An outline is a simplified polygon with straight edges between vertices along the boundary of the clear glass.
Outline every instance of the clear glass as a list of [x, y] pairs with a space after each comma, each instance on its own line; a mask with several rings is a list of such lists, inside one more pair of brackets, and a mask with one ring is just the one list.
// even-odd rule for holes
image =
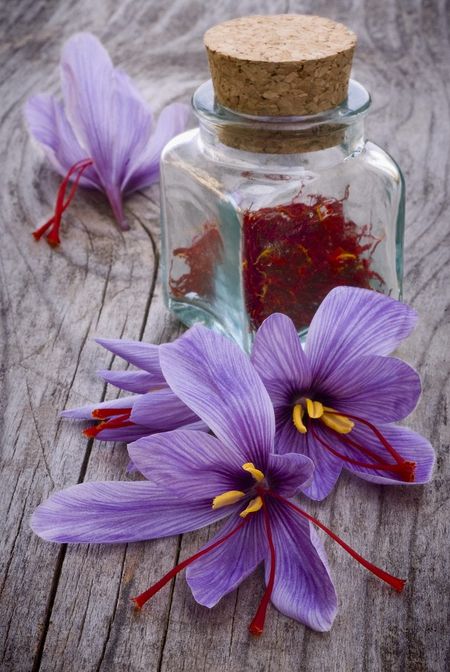
[[364, 116], [370, 105], [370, 96], [364, 87], [351, 79], [347, 100], [337, 108], [314, 116], [265, 118], [235, 114], [215, 103], [211, 81], [200, 86], [192, 99], [200, 127], [177, 136], [165, 148], [161, 163], [162, 185], [162, 225], [164, 290], [168, 306], [187, 326], [199, 322], [229, 335], [245, 349], [249, 349], [256, 329], [267, 315], [280, 311], [292, 317], [300, 334], [304, 335], [317, 306], [332, 287], [342, 284], [367, 287], [400, 299], [403, 261], [404, 185], [400, 168], [386, 152], [364, 138]]

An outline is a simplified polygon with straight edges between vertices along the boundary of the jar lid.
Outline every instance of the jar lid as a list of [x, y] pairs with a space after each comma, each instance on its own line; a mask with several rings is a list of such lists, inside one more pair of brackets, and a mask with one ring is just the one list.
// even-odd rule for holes
[[316, 114], [337, 106], [346, 98], [353, 55], [356, 44], [356, 35], [344, 25], [323, 17], [307, 15], [287, 14], [283, 15], [242, 17], [221, 23], [211, 28], [205, 33], [204, 42], [207, 52], [216, 97], [220, 104], [234, 111], [252, 115], [273, 116], [292, 116]]

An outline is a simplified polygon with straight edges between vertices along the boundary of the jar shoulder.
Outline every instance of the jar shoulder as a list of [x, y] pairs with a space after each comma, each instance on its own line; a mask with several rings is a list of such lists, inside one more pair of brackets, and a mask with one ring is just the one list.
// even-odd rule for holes
[[356, 179], [358, 181], [365, 175], [375, 182], [381, 181], [385, 187], [388, 182], [392, 188], [404, 191], [404, 180], [400, 167], [391, 155], [376, 143], [366, 140], [357, 151], [347, 156], [343, 150], [341, 158], [330, 154], [330, 164], [321, 153], [304, 155], [289, 155], [279, 156], [260, 154], [250, 156], [244, 152], [227, 154], [227, 149], [215, 151], [204, 147], [198, 127], [174, 137], [164, 148], [161, 159], [163, 173], [166, 168], [185, 170], [193, 167], [192, 178], [199, 172], [206, 173], [219, 179], [221, 175], [241, 175], [247, 170], [261, 179], [271, 183], [277, 176], [301, 177], [305, 172], [318, 177], [338, 173], [351, 182]]
[[403, 187], [404, 179], [401, 169], [395, 159], [385, 150], [374, 142], [367, 140], [361, 153], [361, 161], [372, 170], [382, 173], [391, 178], [395, 182], [399, 183], [399, 187]]

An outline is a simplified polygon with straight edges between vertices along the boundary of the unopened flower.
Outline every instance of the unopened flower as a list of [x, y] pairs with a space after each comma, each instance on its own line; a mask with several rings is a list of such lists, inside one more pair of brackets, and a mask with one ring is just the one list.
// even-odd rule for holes
[[134, 395], [63, 411], [60, 416], [67, 418], [93, 420], [97, 423], [82, 431], [87, 438], [96, 438], [103, 441], [121, 441], [129, 443], [143, 436], [184, 427], [195, 430], [208, 430], [202, 421], [175, 395], [166, 382], [159, 363], [159, 346], [143, 342], [121, 339], [97, 339], [97, 342], [108, 350], [139, 369], [135, 371], [118, 371], [102, 370], [97, 372], [105, 381], [120, 389], [135, 393]]
[[327, 528], [298, 506], [293, 498], [310, 480], [314, 467], [310, 459], [300, 454], [274, 455], [275, 419], [270, 398], [248, 357], [231, 341], [198, 325], [173, 344], [160, 346], [160, 360], [164, 376], [178, 397], [191, 408], [214, 433], [215, 437], [196, 431], [178, 430], [140, 439], [129, 446], [130, 458], [149, 481], [84, 483], [55, 494], [35, 511], [32, 520], [33, 530], [44, 539], [61, 542], [128, 542], [167, 536], [193, 530], [227, 517], [227, 521], [211, 542], [171, 570], [159, 581], [133, 600], [139, 608], [181, 570], [188, 566], [187, 579], [195, 599], [202, 605], [212, 607], [226, 594], [234, 589], [264, 561], [266, 589], [249, 629], [254, 634], [262, 634], [268, 605], [270, 601], [283, 613], [322, 632], [330, 628], [336, 613], [336, 596], [322, 545], [310, 523], [319, 526], [364, 566], [400, 592], [404, 583], [365, 560]]
[[252, 352], [252, 360], [264, 383], [274, 404], [277, 429], [276, 452], [297, 452], [309, 456], [315, 464], [313, 480], [306, 492], [311, 498], [320, 500], [327, 496], [335, 484], [343, 467], [362, 478], [372, 482], [390, 484], [422, 484], [430, 479], [434, 461], [434, 451], [426, 439], [409, 429], [391, 424], [408, 416], [416, 405], [422, 389], [417, 371], [400, 359], [386, 356], [413, 330], [416, 320], [416, 312], [404, 304], [373, 291], [348, 287], [338, 287], [330, 292], [319, 307], [311, 323], [303, 351], [293, 322], [285, 315], [275, 314], [267, 318], [257, 332]]
[[163, 109], [154, 129], [151, 111], [127, 75], [114, 67], [106, 50], [93, 34], [79, 33], [70, 38], [64, 47], [61, 60], [61, 81], [64, 103], [49, 95], [38, 95], [31, 98], [25, 106], [25, 117], [31, 135], [39, 142], [53, 166], [64, 178], [57, 196], [53, 217], [33, 233], [37, 240], [46, 233], [49, 244], [59, 245], [59, 229], [62, 215], [74, 196], [78, 185], [96, 189], [105, 193], [118, 223], [124, 231], [129, 228], [123, 212], [122, 200], [123, 196], [154, 183], [159, 178], [159, 158], [164, 145], [175, 135], [185, 129], [188, 113], [187, 105], [174, 103]]

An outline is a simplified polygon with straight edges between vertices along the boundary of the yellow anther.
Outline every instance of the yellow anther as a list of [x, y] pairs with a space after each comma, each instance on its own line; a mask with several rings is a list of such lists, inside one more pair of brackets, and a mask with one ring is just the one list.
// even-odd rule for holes
[[293, 421], [294, 425], [299, 432], [303, 434], [307, 432], [307, 429], [304, 424], [302, 419], [304, 414], [304, 407], [300, 404], [296, 404], [293, 408]]
[[242, 465], [243, 469], [251, 474], [255, 481], [259, 482], [263, 480], [264, 480], [265, 477], [263, 472], [256, 468], [253, 463], [249, 462]]
[[231, 490], [219, 495], [214, 498], [212, 504], [212, 509], [217, 509], [229, 505], [236, 503], [244, 497], [245, 493], [241, 491]]
[[313, 419], [317, 419], [321, 418], [324, 412], [324, 408], [321, 402], [317, 401], [314, 401], [310, 399], [306, 399], [306, 406], [307, 412], [309, 417]]
[[347, 434], [352, 430], [354, 426], [354, 422], [352, 421], [344, 415], [341, 415], [334, 412], [333, 413], [327, 412], [334, 410], [330, 408], [324, 407], [324, 412], [320, 419], [326, 426], [340, 434]]
[[258, 496], [257, 497], [251, 500], [245, 510], [244, 510], [240, 513], [240, 517], [245, 518], [248, 514], [253, 513], [259, 511], [262, 507], [263, 506], [263, 502], [262, 497]]

